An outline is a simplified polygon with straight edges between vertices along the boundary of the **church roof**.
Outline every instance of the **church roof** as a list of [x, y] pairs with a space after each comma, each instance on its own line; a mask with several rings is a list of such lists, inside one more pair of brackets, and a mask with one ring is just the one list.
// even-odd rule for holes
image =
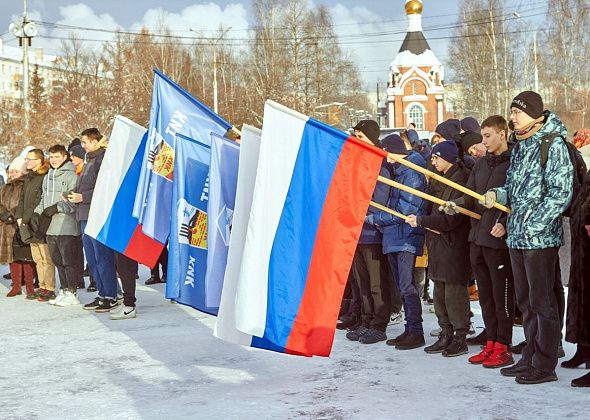
[[405, 38], [399, 51], [401, 53], [405, 51], [408, 51], [415, 55], [419, 55], [430, 49], [429, 45], [425, 37], [421, 31], [416, 32], [408, 32]]

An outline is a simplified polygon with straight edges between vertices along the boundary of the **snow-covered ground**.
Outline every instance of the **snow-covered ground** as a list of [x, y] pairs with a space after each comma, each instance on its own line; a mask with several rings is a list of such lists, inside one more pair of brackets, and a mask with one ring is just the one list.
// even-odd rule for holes
[[[587, 418], [590, 411], [590, 391], [569, 386], [571, 379], [583, 375], [585, 370], [558, 369], [559, 382], [529, 386], [516, 384], [512, 378], [502, 377], [498, 371], [468, 364], [466, 356], [451, 358], [427, 354], [421, 349], [402, 352], [384, 344], [364, 345], [346, 340], [344, 332], [338, 330], [331, 358], [302, 358], [242, 347], [223, 342], [212, 336], [213, 318], [163, 299], [164, 285], [143, 286], [143, 281], [149, 274], [144, 268], [138, 289], [138, 319], [112, 322], [107, 314], [96, 314], [77, 307], [57, 308], [21, 297], [5, 298], [9, 281], [0, 280], [0, 419], [261, 419], [274, 418], [349, 419], [512, 419]], [[436, 327], [435, 315], [426, 306], [424, 317], [427, 332]], [[388, 328], [389, 337], [401, 333], [403, 326], [395, 325]], [[572, 357], [575, 347], [565, 343], [567, 358]], [[475, 303], [476, 325], [482, 326], [479, 308]], [[522, 339], [522, 328], [515, 328], [515, 343]], [[89, 301], [95, 296], [81, 291], [81, 301]], [[1, 267], [0, 274], [7, 272], [7, 267]], [[429, 336], [426, 343], [436, 340]]]

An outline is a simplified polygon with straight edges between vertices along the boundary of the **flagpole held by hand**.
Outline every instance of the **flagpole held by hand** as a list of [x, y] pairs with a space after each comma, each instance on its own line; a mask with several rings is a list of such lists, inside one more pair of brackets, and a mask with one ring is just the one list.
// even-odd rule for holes
[[[371, 200], [370, 205], [378, 209], [389, 213], [395, 216], [400, 218], [405, 221], [409, 220], [408, 219], [408, 216], [404, 215], [389, 208], [372, 201]], [[426, 228], [428, 230], [436, 234], [441, 234], [438, 231]]]

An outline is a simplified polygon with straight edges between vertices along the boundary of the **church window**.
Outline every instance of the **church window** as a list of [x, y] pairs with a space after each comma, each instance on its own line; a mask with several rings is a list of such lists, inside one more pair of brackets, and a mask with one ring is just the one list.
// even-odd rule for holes
[[424, 128], [424, 114], [423, 110], [420, 106], [416, 105], [415, 105], [410, 108], [409, 115], [410, 121], [412, 121], [415, 125], [417, 130], [423, 130]]

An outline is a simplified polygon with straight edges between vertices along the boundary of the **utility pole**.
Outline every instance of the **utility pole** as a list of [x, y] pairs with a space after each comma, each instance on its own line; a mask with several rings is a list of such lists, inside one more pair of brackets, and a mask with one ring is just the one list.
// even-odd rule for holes
[[28, 130], [30, 123], [30, 113], [29, 90], [30, 79], [29, 78], [29, 48], [32, 42], [32, 38], [39, 34], [35, 22], [27, 22], [27, 0], [24, 0], [24, 9], [22, 23], [11, 23], [8, 30], [19, 39], [19, 44], [23, 49], [23, 67], [22, 92], [23, 98], [24, 121], [25, 129]]

